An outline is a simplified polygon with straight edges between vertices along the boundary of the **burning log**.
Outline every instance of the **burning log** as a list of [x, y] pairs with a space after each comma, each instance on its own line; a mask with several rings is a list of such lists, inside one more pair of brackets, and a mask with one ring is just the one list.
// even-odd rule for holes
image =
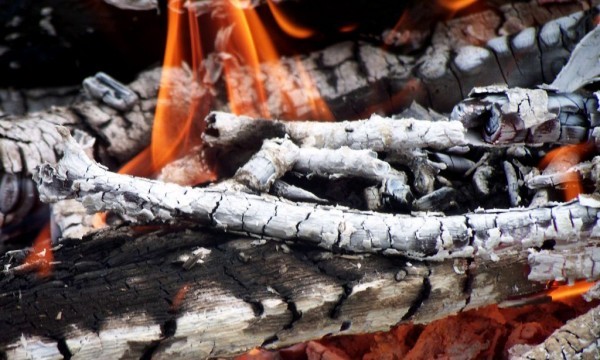
[[[451, 39], [445, 38], [436, 42], [420, 57], [400, 55], [364, 42], [346, 42], [337, 44], [299, 58], [281, 58], [278, 66], [268, 63], [262, 64], [256, 69], [241, 66], [235, 67], [227, 74], [230, 93], [237, 109], [242, 109], [245, 114], [254, 117], [266, 116], [265, 112], [272, 118], [322, 119], [325, 115], [314, 109], [314, 93], [319, 94], [335, 119], [354, 119], [367, 116], [377, 111], [392, 113], [407, 107], [414, 101], [439, 111], [450, 111], [454, 105], [467, 96], [473, 87], [495, 84], [505, 84], [510, 87], [532, 87], [542, 83], [552, 81], [560, 69], [556, 64], [565, 64], [570, 55], [571, 51], [583, 36], [596, 26], [594, 20], [599, 8], [593, 8], [589, 11], [578, 13], [547, 23], [539, 29], [529, 28], [512, 37], [506, 36], [490, 40], [484, 47], [466, 46], [453, 50]], [[212, 59], [217, 63], [222, 63], [221, 68], [234, 61], [230, 56], [225, 57], [216, 55]], [[266, 109], [257, 108], [256, 101], [264, 97]], [[314, 91], [307, 91], [305, 77], [311, 80]], [[256, 72], [260, 72], [259, 80], [250, 80]]]
[[65, 138], [65, 155], [56, 167], [46, 163], [35, 177], [43, 200], [51, 202], [75, 197], [91, 212], [111, 210], [135, 221], [164, 221], [191, 219], [205, 225], [228, 231], [288, 241], [300, 241], [327, 249], [339, 249], [347, 251], [401, 254], [420, 259], [443, 259], [472, 256], [497, 259], [499, 253], [513, 249], [518, 252], [537, 246], [542, 247], [545, 242], [554, 240], [558, 247], [569, 244], [592, 245], [598, 240], [597, 209], [592, 201], [588, 207], [577, 202], [536, 209], [516, 209], [489, 211], [462, 215], [441, 217], [433, 215], [407, 216], [354, 211], [349, 209], [290, 203], [269, 197], [219, 189], [195, 189], [112, 173], [90, 160], [69, 136], [66, 129], [59, 129]]
[[[426, 323], [456, 312], [518, 297], [526, 303], [528, 294], [539, 292], [545, 285], [529, 281], [526, 271], [527, 260], [521, 248], [509, 247], [508, 236], [530, 236], [532, 227], [552, 238], [549, 233], [563, 228], [570, 241], [580, 236], [589, 244], [597, 242], [597, 211], [576, 204], [550, 209], [538, 209], [536, 214], [549, 213], [552, 219], [510, 228], [501, 224], [524, 220], [512, 211], [496, 215], [483, 213], [467, 215], [469, 224], [480, 227], [475, 236], [502, 234], [502, 249], [487, 254], [497, 256], [494, 261], [484, 255], [483, 238], [474, 258], [440, 262], [408, 261], [403, 257], [372, 255], [342, 255], [291, 244], [247, 240], [190, 229], [186, 222], [199, 220], [187, 208], [202, 204], [199, 194], [212, 191], [186, 188], [185, 201], [176, 194], [178, 187], [109, 173], [94, 164], [71, 142], [65, 147], [65, 155], [54, 178], [43, 176], [44, 186], [54, 191], [53, 182], [67, 192], [76, 187], [87, 206], [95, 208], [116, 198], [122, 210], [129, 211], [140, 204], [131, 190], [135, 188], [150, 196], [145, 201], [171, 201], [171, 208], [145, 207], [146, 219], [152, 210], [160, 220], [174, 215], [186, 230], [175, 230], [135, 227], [108, 230], [79, 241], [65, 240], [55, 252], [56, 268], [49, 279], [41, 280], [31, 275], [21, 266], [12, 267], [11, 257], [18, 261], [18, 252], [1, 259], [5, 270], [0, 280], [5, 296], [0, 296], [0, 301], [10, 324], [0, 338], [8, 358], [25, 353], [114, 357], [125, 353], [135, 356], [223, 356], [237, 354], [259, 345], [268, 348], [284, 346], [330, 334], [350, 334], [385, 329], [400, 322]], [[221, 199], [211, 215], [217, 227], [229, 225], [228, 230], [247, 232], [227, 221], [242, 215], [227, 216], [220, 210], [249, 200], [253, 195], [212, 190]], [[334, 212], [356, 217], [361, 214], [339, 208], [311, 206], [311, 211]], [[278, 213], [294, 216], [293, 204], [280, 202]], [[242, 204], [243, 215], [249, 226], [254, 222], [248, 206]], [[11, 309], [15, 307], [29, 320], [19, 321]], [[266, 227], [279, 222], [276, 214], [271, 220], [259, 222]], [[98, 192], [100, 182], [111, 188], [110, 192]], [[537, 218], [533, 212], [521, 209], [527, 219]], [[451, 232], [450, 222], [436, 227]], [[36, 320], [37, 328], [33, 333], [27, 324]], [[98, 298], [99, 291], [109, 291], [111, 296]], [[84, 182], [76, 180], [81, 173], [89, 175]], [[44, 313], [38, 311], [42, 298]], [[535, 237], [525, 247], [534, 246]], [[19, 289], [21, 296], [10, 296]], [[123, 193], [114, 192], [118, 188], [126, 189]], [[581, 224], [569, 229], [568, 224]]]
[[[62, 152], [62, 141], [55, 129], [56, 125], [66, 126], [88, 136], [92, 135], [96, 141], [96, 156], [108, 164], [121, 163], [139, 152], [149, 143], [150, 133], [158, 88], [160, 69], [157, 68], [143, 73], [133, 82], [126, 87], [102, 74], [85, 82], [91, 96], [98, 98], [77, 102], [65, 107], [56, 107], [24, 115], [10, 115], [0, 119], [0, 193], [4, 200], [0, 212], [0, 243], [16, 236], [21, 232], [16, 231], [18, 224], [34, 210], [42, 210], [36, 200], [37, 194], [30, 177], [36, 167], [46, 162], [55, 163]], [[27, 106], [41, 106], [36, 101]], [[41, 211], [35, 224], [41, 222]], [[18, 113], [19, 109], [13, 107], [13, 111]], [[29, 220], [34, 223], [34, 216]]]
[[[113, 80], [111, 84], [120, 87], [111, 94], [107, 92], [103, 93], [99, 100], [90, 100], [79, 102], [68, 107], [55, 107], [44, 111], [31, 113], [23, 116], [8, 116], [0, 119], [1, 132], [0, 137], [2, 171], [10, 173], [20, 173], [31, 174], [33, 169], [45, 162], [54, 162], [61, 150], [57, 148], [60, 138], [55, 131], [55, 124], [87, 132], [98, 140], [97, 154], [105, 163], [115, 162], [108, 159], [115, 159], [122, 163], [143, 149], [148, 144], [159, 81], [160, 69], [157, 68], [143, 73], [126, 88], [138, 98], [134, 105], [129, 99], [129, 110], [122, 103], [121, 109], [115, 109], [115, 105], [121, 101], [118, 97], [122, 95], [125, 88]], [[92, 90], [92, 96], [98, 94], [99, 87], [86, 86]], [[99, 75], [102, 79], [107, 79], [105, 75]], [[97, 82], [90, 79], [85, 83]]]
[[355, 334], [387, 329], [399, 322], [426, 323], [457, 312], [516, 297], [526, 302], [526, 295], [544, 290], [544, 285], [528, 282], [524, 270], [527, 264], [514, 253], [497, 262], [409, 262], [397, 257], [343, 255], [273, 242], [252, 242], [247, 239], [216, 234], [186, 226], [185, 230], [176, 228], [126, 227], [101, 232], [81, 240], [66, 240], [55, 252], [56, 263], [50, 278], [40, 279], [14, 265], [20, 261], [19, 253], [6, 254], [0, 261], [2, 268], [9, 268], [0, 274], [0, 303], [4, 311], [0, 315], [5, 330], [0, 335], [0, 345], [6, 358], [47, 355], [113, 358], [126, 354], [137, 357], [187, 356], [200, 357], [231, 356], [261, 345], [266, 348], [275, 348], [332, 334]]

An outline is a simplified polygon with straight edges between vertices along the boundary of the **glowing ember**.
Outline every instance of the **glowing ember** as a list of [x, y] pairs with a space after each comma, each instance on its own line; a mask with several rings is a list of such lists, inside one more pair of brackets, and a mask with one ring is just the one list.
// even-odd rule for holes
[[178, 291], [175, 295], [171, 304], [171, 312], [175, 312], [179, 311], [187, 293], [188, 293], [190, 287], [188, 284], [184, 284]]
[[588, 291], [596, 283], [585, 281], [578, 281], [571, 285], [558, 285], [558, 283], [553, 284], [554, 289], [550, 290], [548, 294], [552, 299], [554, 301], [559, 301], [567, 299], [573, 297], [582, 295]]
[[[560, 147], [549, 152], [542, 160], [539, 165], [540, 168], [552, 172], [565, 172], [573, 166], [581, 162], [584, 157], [591, 151], [594, 149], [594, 145], [589, 143], [584, 143], [576, 145], [568, 145]], [[565, 201], [569, 201], [575, 198], [580, 194], [583, 193], [583, 187], [578, 173], [574, 172], [567, 172], [568, 181], [564, 184], [563, 191]]]
[[34, 241], [31, 252], [29, 253], [24, 262], [24, 265], [30, 266], [36, 270], [39, 277], [48, 277], [51, 273], [51, 264], [54, 260], [54, 257], [51, 244], [51, 235], [50, 226], [48, 223], [40, 232]]

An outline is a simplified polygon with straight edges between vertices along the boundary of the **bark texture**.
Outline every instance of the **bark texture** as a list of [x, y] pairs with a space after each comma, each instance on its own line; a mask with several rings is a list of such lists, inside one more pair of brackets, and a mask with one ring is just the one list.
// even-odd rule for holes
[[463, 261], [438, 263], [411, 261], [396, 257], [342, 255], [314, 249], [215, 234], [187, 225], [185, 229], [147, 226], [128, 227], [99, 233], [80, 240], [67, 240], [54, 252], [56, 262], [50, 277], [41, 280], [33, 273], [13, 267], [23, 261], [20, 253], [8, 254], [0, 260], [3, 271], [0, 276], [0, 323], [4, 330], [0, 335], [1, 354], [10, 359], [28, 357], [54, 359], [69, 355], [73, 358], [195, 358], [229, 356], [260, 346], [275, 348], [321, 337], [327, 334], [351, 334], [384, 330], [398, 323], [410, 321], [426, 323], [447, 315], [543, 290], [543, 285], [529, 282], [525, 274], [526, 263], [513, 257], [496, 262]]
[[[252, 236], [302, 242], [327, 249], [377, 253], [401, 254], [419, 259], [480, 258], [497, 260], [503, 252], [521, 252], [534, 247], [542, 247], [554, 240], [553, 248], [594, 246], [600, 237], [597, 202], [557, 204], [535, 209], [516, 209], [485, 211], [454, 216], [418, 215], [413, 216], [363, 212], [341, 207], [330, 207], [287, 202], [265, 195], [256, 195], [219, 188], [198, 189], [112, 173], [90, 160], [69, 136], [65, 128], [58, 129], [66, 139], [65, 155], [56, 166], [45, 164], [34, 178], [38, 184], [42, 200], [49, 202], [73, 198], [82, 202], [89, 212], [114, 211], [129, 219], [137, 221], [178, 221], [187, 219], [225, 231], [248, 234]], [[591, 278], [599, 276], [592, 265]]]

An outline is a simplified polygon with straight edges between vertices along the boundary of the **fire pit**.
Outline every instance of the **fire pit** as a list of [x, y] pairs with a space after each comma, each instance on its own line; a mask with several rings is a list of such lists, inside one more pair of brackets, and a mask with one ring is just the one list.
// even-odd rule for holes
[[[142, 15], [157, 8], [169, 19], [163, 66], [140, 72], [127, 86], [102, 72], [83, 80], [83, 95], [70, 87], [35, 90], [3, 90], [0, 124], [0, 237], [3, 246], [1, 355], [6, 358], [45, 357], [219, 357], [245, 354], [240, 358], [510, 358], [598, 357], [598, 295], [600, 180], [599, 134], [600, 8], [596, 2], [425, 1], [330, 4], [288, 0], [247, 2], [210, 0], [157, 2], [112, 0], [103, 5]], [[20, 248], [28, 233], [48, 221], [30, 248]], [[53, 10], [45, 10], [46, 30]], [[340, 5], [349, 10], [338, 17]]]

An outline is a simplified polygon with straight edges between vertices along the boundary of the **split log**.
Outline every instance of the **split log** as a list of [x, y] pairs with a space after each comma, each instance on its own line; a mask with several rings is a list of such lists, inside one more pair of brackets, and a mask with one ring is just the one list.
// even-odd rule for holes
[[[557, 250], [565, 246], [594, 246], [599, 239], [600, 229], [597, 202], [557, 204], [537, 209], [515, 209], [488, 211], [453, 216], [419, 215], [412, 216], [362, 212], [340, 207], [330, 207], [287, 202], [264, 195], [256, 195], [216, 188], [198, 189], [112, 173], [90, 160], [69, 136], [65, 128], [58, 129], [65, 138], [65, 155], [57, 165], [44, 164], [35, 176], [42, 200], [49, 202], [73, 198], [82, 202], [89, 212], [112, 211], [134, 221], [175, 221], [189, 219], [217, 229], [259, 237], [302, 242], [328, 249], [356, 252], [368, 252], [404, 255], [419, 259], [441, 260], [451, 258], [476, 258], [497, 259], [500, 253], [513, 251], [520, 252], [535, 247], [542, 247], [551, 240]], [[592, 277], [600, 275], [593, 272]]]
[[252, 242], [247, 239], [215, 234], [188, 226], [184, 229], [164, 227], [129, 227], [108, 230], [80, 240], [65, 240], [54, 253], [56, 263], [49, 278], [41, 279], [14, 266], [22, 261], [17, 252], [0, 258], [0, 266], [5, 270], [0, 275], [0, 323], [4, 330], [0, 334], [0, 355], [9, 359], [28, 357], [41, 358], [115, 358], [124, 356], [139, 358], [196, 358], [230, 356], [244, 352], [254, 347], [276, 348], [333, 334], [354, 334], [383, 330], [402, 322], [426, 323], [458, 312], [517, 297], [525, 297], [543, 290], [545, 285], [529, 282], [525, 275], [526, 263], [511, 256], [496, 262], [457, 262], [431, 263], [379, 256], [350, 256], [271, 242]]

